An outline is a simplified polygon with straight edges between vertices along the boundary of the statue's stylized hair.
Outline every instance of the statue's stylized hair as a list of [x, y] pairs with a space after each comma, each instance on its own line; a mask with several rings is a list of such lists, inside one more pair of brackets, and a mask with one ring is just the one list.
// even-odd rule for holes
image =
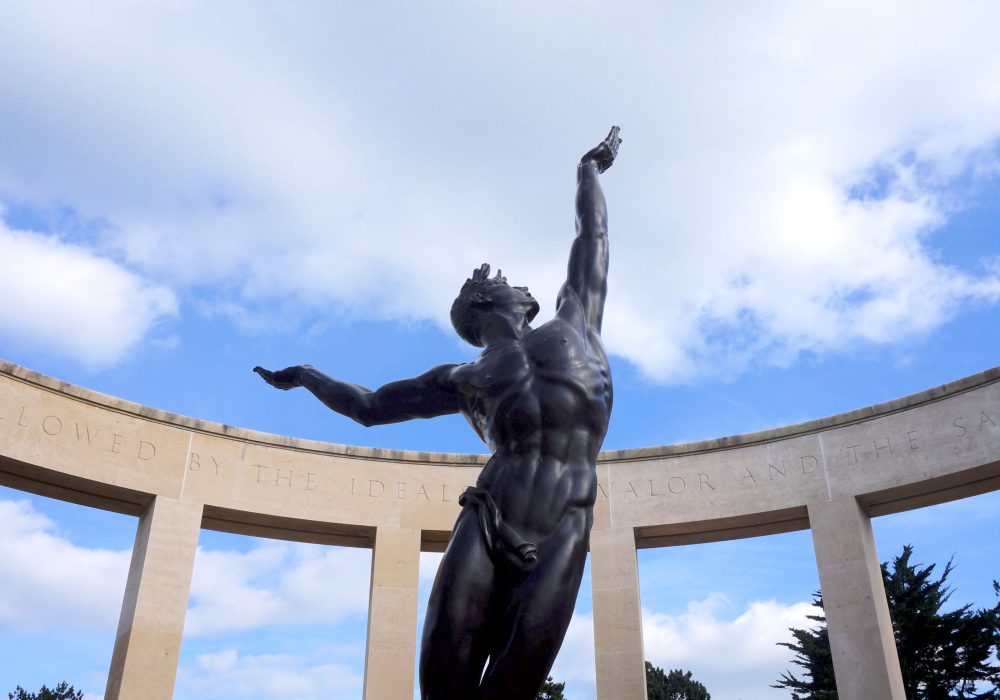
[[493, 278], [489, 278], [490, 264], [484, 263], [477, 269], [473, 271], [472, 277], [466, 280], [452, 306], [451, 311], [451, 319], [454, 327], [459, 336], [474, 346], [482, 347], [483, 343], [479, 336], [479, 326], [474, 305], [471, 299], [473, 293], [484, 290], [496, 284], [506, 284], [506, 280], [499, 269]]

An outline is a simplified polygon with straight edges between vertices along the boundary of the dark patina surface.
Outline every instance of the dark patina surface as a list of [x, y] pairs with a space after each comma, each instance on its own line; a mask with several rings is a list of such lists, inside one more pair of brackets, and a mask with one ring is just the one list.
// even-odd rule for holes
[[576, 235], [570, 254], [567, 279], [558, 294], [555, 318], [536, 328], [529, 326], [539, 307], [526, 288], [510, 286], [499, 272], [492, 278], [485, 264], [465, 283], [451, 313], [460, 336], [485, 349], [474, 363], [440, 365], [417, 377], [390, 383], [376, 390], [336, 380], [306, 364], [275, 371], [253, 368], [265, 381], [281, 390], [304, 386], [328, 407], [367, 426], [462, 412], [493, 453], [477, 481], [460, 499], [462, 508], [433, 586], [424, 625], [420, 665], [421, 696], [426, 700], [534, 700], [551, 667], [570, 622], [585, 565], [597, 486], [595, 463], [608, 426], [613, 399], [609, 364], [600, 335], [607, 286], [608, 252], [606, 203], [597, 177], [613, 164], [620, 142], [615, 126], [606, 139], [582, 157], [577, 171]]

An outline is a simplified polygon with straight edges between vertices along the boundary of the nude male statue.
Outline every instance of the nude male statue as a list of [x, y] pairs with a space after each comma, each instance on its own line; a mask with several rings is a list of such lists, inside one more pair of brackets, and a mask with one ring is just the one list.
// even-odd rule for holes
[[331, 378], [307, 364], [275, 371], [253, 368], [268, 383], [281, 390], [304, 386], [329, 408], [367, 426], [462, 412], [493, 453], [476, 482], [459, 500], [462, 507], [432, 588], [424, 625], [420, 665], [421, 697], [425, 700], [534, 700], [547, 676], [567, 630], [583, 574], [597, 490], [596, 459], [608, 427], [613, 397], [609, 365], [600, 334], [607, 287], [608, 253], [606, 203], [597, 177], [613, 164], [621, 141], [615, 126], [604, 141], [583, 156], [577, 170], [576, 236], [571, 249], [567, 278], [558, 295], [554, 319], [535, 329], [529, 325], [540, 307], [525, 287], [510, 287], [499, 271], [493, 278], [484, 263], [464, 285], [450, 312], [459, 336], [484, 350], [473, 363], [441, 365], [415, 378], [390, 383], [374, 391]]

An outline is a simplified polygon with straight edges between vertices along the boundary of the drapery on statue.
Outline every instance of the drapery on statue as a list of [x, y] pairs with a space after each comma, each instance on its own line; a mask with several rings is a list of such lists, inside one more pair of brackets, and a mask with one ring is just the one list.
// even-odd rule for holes
[[489, 265], [483, 264], [463, 286], [450, 312], [457, 334], [474, 345], [485, 348], [476, 362], [438, 366], [415, 378], [390, 383], [374, 391], [331, 378], [307, 364], [276, 371], [253, 368], [267, 383], [281, 390], [304, 386], [329, 408], [367, 426], [462, 412], [493, 453], [477, 480], [458, 500], [462, 507], [433, 585], [424, 624], [420, 664], [421, 697], [425, 700], [533, 700], [547, 677], [570, 622], [584, 569], [597, 489], [596, 460], [608, 426], [613, 399], [609, 363], [600, 336], [607, 287], [608, 253], [606, 202], [597, 177], [613, 164], [621, 142], [615, 126], [604, 141], [583, 156], [577, 170], [576, 237], [571, 248], [566, 281], [557, 296], [555, 317], [535, 330], [529, 324], [540, 308], [526, 287], [511, 287], [500, 273], [490, 278]]

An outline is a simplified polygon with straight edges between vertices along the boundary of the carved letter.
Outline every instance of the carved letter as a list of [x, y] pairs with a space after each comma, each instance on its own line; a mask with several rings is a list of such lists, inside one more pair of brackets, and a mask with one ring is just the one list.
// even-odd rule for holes
[[854, 445], [846, 447], [846, 449], [851, 450], [854, 460], [854, 464], [858, 464], [858, 460], [856, 448], [860, 447], [862, 445], [858, 444], [859, 445]]
[[29, 427], [28, 424], [23, 422], [26, 410], [26, 406], [22, 406], [18, 420], [17, 425], [21, 427]]
[[406, 495], [405, 494], [405, 490], [406, 482], [397, 482], [397, 489], [396, 500], [404, 500]]
[[654, 490], [654, 484], [653, 480], [649, 480], [650, 490], [650, 496], [653, 497], [659, 496], [664, 494], [656, 494]]
[[[811, 455], [808, 455], [800, 457], [800, 462], [803, 474], [813, 473], [818, 468], [819, 464], [818, 460], [815, 456]], [[813, 469], [806, 469], [806, 460], [812, 460], [813, 465]]]
[[[376, 480], [369, 480], [369, 497], [379, 497], [383, 495], [384, 491], [384, 483], [380, 481]], [[378, 491], [379, 492], [375, 493], [375, 487], [376, 483], [378, 486]]]
[[628, 486], [625, 493], [626, 498], [630, 497], [638, 498], [638, 494], [631, 481], [628, 481]]
[[674, 476], [668, 479], [668, 490], [673, 494], [680, 494], [686, 489], [686, 481], [681, 477]]
[[[151, 442], [140, 440], [137, 456], [139, 460], [147, 461], [152, 459], [155, 457], [156, 451], [155, 445]], [[144, 456], [144, 452], [147, 456]]]
[[93, 438], [95, 438], [99, 434], [99, 430], [95, 430], [92, 436], [89, 426], [87, 425], [84, 426], [84, 431], [85, 432], [81, 433], [81, 427], [79, 423], [75, 424], [76, 428], [76, 432], [77, 440], [81, 441], [83, 435], [85, 434], [87, 439], [88, 445], [92, 445]]
[[355, 483], [355, 479], [353, 477], [351, 480], [351, 496], [356, 495]]
[[983, 425], [988, 422], [992, 427], [996, 427], [996, 424], [986, 412], [982, 410], [981, 415], [981, 419], [978, 430], [982, 430]]
[[215, 471], [215, 475], [219, 475], [221, 466], [225, 462], [225, 458], [220, 463], [214, 456], [210, 456], [214, 466]]
[[741, 480], [740, 487], [744, 486], [746, 479], [749, 478], [755, 485], [756, 480], [749, 467], [749, 466], [745, 467], [745, 472]]
[[253, 466], [257, 468], [257, 483], [261, 482], [262, 471], [268, 469], [268, 467], [263, 465], [254, 464]]
[[442, 485], [442, 502], [451, 502], [450, 499], [446, 499], [446, 485]]
[[310, 472], [306, 474], [306, 490], [316, 490], [316, 487], [314, 478], [317, 474]]
[[967, 433], [967, 429], [963, 426], [958, 423], [964, 420], [964, 417], [957, 417], [953, 422], [953, 426], [963, 432], [959, 433], [954, 437], [963, 437]]
[[192, 471], [197, 471], [201, 469], [200, 461], [200, 457], [198, 453], [191, 452], [189, 459], [189, 469]]
[[702, 492], [706, 486], [711, 490], [716, 489], [708, 481], [708, 475], [703, 473], [699, 473], [699, 487]]
[[785, 460], [782, 460], [780, 468], [772, 464], [768, 463], [769, 471], [769, 479], [774, 480], [776, 473], [783, 477], [786, 475], [787, 468]]
[[290, 487], [292, 479], [292, 470], [289, 470], [289, 476], [282, 476], [280, 467], [276, 468], [277, 473], [275, 479], [275, 485], [278, 486], [280, 485], [280, 480], [285, 479], [287, 482], [286, 486]]
[[880, 458], [880, 451], [883, 449], [888, 449], [890, 456], [893, 454], [890, 440], [888, 437], [884, 438], [886, 445], [880, 446], [878, 440], [872, 441], [875, 449], [876, 458]]
[[[61, 419], [53, 415], [49, 415], [44, 418], [42, 422], [42, 429], [47, 435], [54, 436], [60, 433], [63, 427]], [[48, 426], [53, 425], [50, 421], [54, 421], [54, 430], [50, 430]]]
[[116, 454], [120, 453], [121, 440], [123, 436], [114, 432], [111, 449], [111, 452]]
[[608, 495], [604, 488], [602, 484], [598, 481], [597, 486], [601, 495], [603, 495], [606, 500], [608, 496]]
[[915, 435], [916, 431], [909, 431], [906, 433], [908, 440], [909, 446], [912, 451], [918, 449], [914, 439], [913, 435]]
[[419, 498], [423, 494], [424, 500], [429, 502], [429, 496], [425, 487], [422, 483], [417, 493], [415, 498]]

